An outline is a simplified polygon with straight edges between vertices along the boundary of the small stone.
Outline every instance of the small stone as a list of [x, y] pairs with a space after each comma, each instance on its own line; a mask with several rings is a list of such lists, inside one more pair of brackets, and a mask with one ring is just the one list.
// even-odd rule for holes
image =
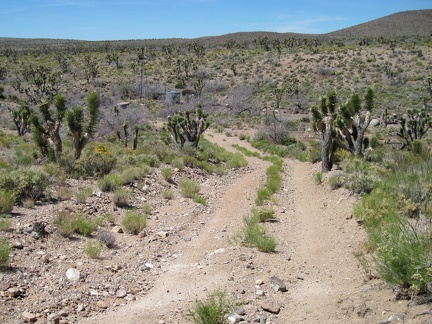
[[274, 276], [273, 275], [270, 279], [271, 286], [273, 287], [275, 291], [277, 291], [286, 292], [287, 290], [285, 283], [280, 279]]
[[108, 307], [104, 301], [98, 301], [97, 304], [98, 307], [102, 309], [107, 309]]
[[154, 235], [161, 237], [161, 238], [165, 238], [169, 236], [169, 233], [164, 231], [159, 231], [161, 232], [158, 232]]
[[79, 281], [80, 279], [80, 271], [74, 268], [69, 268], [66, 272], [66, 276], [68, 280], [75, 283]]
[[117, 289], [116, 296], [118, 298], [123, 298], [127, 296], [127, 291], [123, 289], [119, 289], [118, 291]]
[[94, 289], [90, 289], [89, 293], [90, 293], [91, 296], [97, 296], [100, 294]]
[[18, 241], [13, 241], [12, 244], [12, 248], [15, 249], [23, 249], [24, 247], [22, 242], [17, 240]]
[[114, 226], [111, 230], [111, 232], [116, 233], [124, 233], [124, 231], [122, 227], [117, 225], [118, 226]]
[[241, 315], [235, 314], [230, 316], [226, 319], [230, 322], [228, 323], [238, 323], [245, 320], [244, 319]]
[[21, 291], [17, 287], [14, 287], [7, 289], [8, 295], [13, 298], [17, 298], [21, 295]]
[[36, 322], [37, 319], [35, 314], [31, 313], [27, 311], [24, 311], [21, 315], [21, 316], [26, 323], [31, 323]]
[[264, 310], [274, 314], [278, 314], [280, 312], [280, 308], [277, 304], [270, 301], [265, 300], [260, 303], [261, 308]]

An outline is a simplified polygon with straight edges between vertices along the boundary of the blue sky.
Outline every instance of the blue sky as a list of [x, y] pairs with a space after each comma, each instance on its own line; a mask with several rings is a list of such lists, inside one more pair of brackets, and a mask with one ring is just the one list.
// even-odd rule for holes
[[432, 0], [301, 0], [166, 0], [15, 0], [2, 1], [0, 9], [0, 37], [39, 38], [77, 39], [84, 40], [116, 40], [162, 38], [194, 38], [204, 36], [214, 36], [243, 31], [263, 31], [309, 33], [321, 34], [352, 26], [401, 11], [423, 9], [432, 9]]

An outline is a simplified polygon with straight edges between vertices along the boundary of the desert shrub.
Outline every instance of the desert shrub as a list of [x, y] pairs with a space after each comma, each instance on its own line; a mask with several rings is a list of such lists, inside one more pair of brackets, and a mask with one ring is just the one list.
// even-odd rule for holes
[[260, 225], [257, 218], [252, 216], [253, 217], [248, 217], [244, 219], [245, 224], [245, 228], [243, 229], [244, 241], [245, 246], [255, 246], [259, 251], [264, 252], [274, 252], [276, 248], [277, 244], [276, 240], [272, 237], [267, 234], [265, 228]]
[[173, 174], [173, 170], [171, 168], [167, 167], [165, 168], [163, 168], [161, 172], [163, 177], [166, 181], [171, 181], [172, 179]]
[[315, 178], [314, 176], [316, 184], [321, 184], [323, 181], [323, 173], [321, 171], [317, 171], [319, 172], [315, 173]]
[[90, 236], [95, 230], [98, 225], [98, 223], [94, 220], [86, 218], [83, 214], [78, 214], [75, 220], [75, 232], [76, 232], [85, 236]]
[[99, 258], [102, 250], [102, 244], [101, 242], [97, 240], [92, 240], [90, 239], [86, 241], [85, 246], [85, 251], [88, 256], [93, 259], [95, 259]]
[[122, 187], [119, 188], [115, 189], [113, 193], [113, 202], [117, 207], [121, 207], [121, 208], [129, 206], [129, 199], [131, 194], [129, 189]]
[[60, 211], [54, 220], [54, 223], [61, 235], [68, 238], [72, 236], [75, 231], [76, 227], [75, 216], [74, 218], [73, 214], [68, 211]]
[[12, 191], [0, 189], [0, 213], [8, 214], [11, 213], [16, 201], [15, 195]]
[[7, 265], [9, 261], [10, 255], [12, 248], [10, 243], [9, 240], [5, 239], [0, 239], [0, 267], [3, 267]]
[[112, 213], [106, 213], [102, 215], [102, 219], [105, 219], [108, 223], [113, 224], [115, 223], [115, 215]]
[[193, 201], [200, 204], [204, 206], [207, 205], [207, 201], [206, 198], [200, 195], [196, 195], [193, 199]]
[[179, 181], [181, 195], [184, 197], [189, 198], [194, 198], [200, 191], [200, 186], [196, 181], [186, 178], [184, 178]]
[[78, 188], [77, 192], [75, 194], [75, 198], [77, 203], [85, 203], [88, 198], [92, 195], [93, 191], [94, 190], [90, 187], [80, 187], [82, 188]]
[[55, 194], [55, 196], [58, 200], [62, 201], [69, 200], [72, 198], [73, 194], [70, 188], [61, 186], [63, 187], [58, 188]]
[[150, 204], [149, 203], [145, 203], [142, 207], [141, 209], [144, 214], [149, 215], [151, 214], [152, 208]]
[[146, 218], [147, 218], [146, 214], [138, 212], [139, 211], [133, 210], [128, 210], [125, 215], [122, 221], [122, 224], [126, 232], [135, 235], [142, 231], [146, 226]]
[[345, 178], [343, 174], [339, 173], [334, 175], [333, 175], [328, 179], [328, 183], [331, 189], [334, 190], [343, 187], [345, 180]]
[[264, 207], [256, 208], [252, 209], [252, 214], [258, 221], [259, 222], [265, 222], [271, 219], [274, 219], [275, 215], [275, 212], [273, 208], [271, 207], [266, 206]]
[[106, 175], [102, 178], [97, 181], [97, 183], [101, 191], [106, 192], [111, 192], [123, 184], [123, 179], [120, 174], [116, 174], [112, 173], [114, 174], [108, 174]]
[[245, 167], [248, 163], [247, 161], [242, 154], [238, 153], [234, 154], [228, 159], [226, 164], [227, 168], [236, 169], [241, 167]]
[[171, 200], [175, 198], [175, 196], [173, 191], [169, 189], [167, 189], [163, 191], [163, 197], [168, 200]]
[[12, 223], [11, 219], [3, 217], [0, 216], [0, 231], [7, 231], [11, 228], [12, 224]]
[[117, 162], [115, 157], [106, 147], [102, 145], [90, 147], [88, 149], [83, 151], [83, 155], [81, 156], [79, 160], [75, 161], [74, 166], [73, 166], [76, 173], [80, 176], [102, 176], [108, 174], [115, 166]]
[[149, 166], [144, 164], [143, 166], [137, 167], [139, 166], [129, 167], [125, 169], [121, 172], [122, 184], [129, 184], [133, 182], [134, 180], [138, 180], [146, 176], [149, 172]]
[[0, 187], [6, 190], [13, 192], [17, 200], [17, 201], [21, 202], [23, 199], [28, 198], [37, 199], [43, 196], [49, 184], [49, 178], [48, 174], [37, 167], [29, 167], [31, 168], [18, 169], [7, 172], [0, 170]]
[[189, 311], [195, 323], [200, 324], [222, 324], [226, 322], [226, 315], [230, 313], [234, 308], [234, 303], [228, 299], [225, 292], [221, 290], [217, 290], [209, 295], [205, 301], [196, 301], [193, 309]]
[[115, 243], [116, 239], [113, 233], [109, 232], [105, 230], [100, 229], [97, 233], [97, 239], [105, 245], [106, 247], [111, 248], [115, 247]]

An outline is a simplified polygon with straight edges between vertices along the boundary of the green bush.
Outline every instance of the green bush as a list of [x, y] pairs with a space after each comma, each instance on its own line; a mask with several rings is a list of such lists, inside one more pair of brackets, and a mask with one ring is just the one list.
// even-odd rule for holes
[[61, 235], [68, 238], [72, 236], [74, 232], [75, 234], [76, 224], [75, 218], [70, 212], [66, 211], [63, 211], [59, 212], [54, 220], [54, 223]]
[[328, 183], [331, 189], [334, 190], [343, 187], [343, 186], [345, 182], [345, 176], [339, 173], [334, 175], [333, 175], [328, 179]]
[[200, 204], [204, 206], [207, 205], [207, 201], [205, 197], [198, 195], [196, 195], [193, 199], [193, 201]]
[[146, 214], [144, 214], [134, 210], [127, 210], [125, 216], [122, 221], [122, 225], [123, 225], [125, 231], [128, 233], [136, 235], [143, 230], [146, 226], [146, 220], [147, 218]]
[[101, 191], [106, 192], [111, 192], [123, 184], [123, 178], [118, 174], [108, 174], [103, 177], [103, 178], [98, 180], [97, 182], [99, 187]]
[[173, 170], [171, 168], [167, 167], [165, 168], [163, 168], [161, 172], [162, 172], [162, 174], [163, 178], [167, 181], [171, 181], [172, 179], [173, 174]]
[[163, 195], [164, 198], [168, 200], [170, 200], [174, 199], [175, 196], [173, 191], [169, 189], [165, 189], [167, 190], [164, 190]]
[[91, 219], [87, 219], [83, 214], [78, 214], [75, 220], [75, 232], [76, 232], [85, 236], [90, 236], [95, 230], [98, 225], [96, 221]]
[[11, 219], [2, 217], [0, 215], [0, 231], [7, 231], [11, 228], [12, 224], [12, 223]]
[[0, 239], [0, 267], [3, 267], [7, 265], [9, 261], [10, 255], [12, 248], [10, 242], [6, 239]]
[[96, 240], [87, 240], [85, 244], [85, 251], [88, 256], [93, 259], [95, 259], [99, 258], [102, 250], [102, 244], [100, 241]]
[[127, 188], [121, 187], [116, 189], [115, 188], [113, 195], [113, 202], [115, 205], [115, 206], [123, 208], [129, 206], [129, 200], [131, 193]]
[[182, 178], [179, 183], [180, 187], [180, 191], [182, 196], [188, 198], [194, 198], [200, 191], [200, 186], [196, 181], [186, 178]]
[[34, 200], [38, 199], [44, 195], [47, 188], [49, 184], [49, 175], [37, 167], [28, 167], [30, 168], [19, 169], [8, 171], [1, 169], [0, 172], [0, 187], [11, 192], [13, 192], [16, 198], [20, 202], [26, 198], [31, 198]]
[[95, 176], [97, 177], [105, 175], [111, 172], [117, 163], [116, 158], [108, 150], [105, 146], [101, 145], [91, 147], [90, 145], [85, 151], [84, 149], [83, 154], [80, 159], [76, 161], [73, 167], [76, 173], [80, 176]]
[[9, 214], [11, 213], [16, 201], [15, 195], [12, 191], [0, 189], [0, 213], [3, 214]]
[[204, 301], [196, 301], [195, 304], [194, 309], [189, 311], [195, 323], [200, 324], [222, 324], [226, 323], [226, 315], [234, 310], [234, 303], [228, 300], [225, 292], [220, 290], [216, 290]]
[[80, 187], [82, 188], [78, 188], [77, 193], [76, 191], [75, 198], [77, 203], [85, 203], [88, 198], [92, 195], [93, 191], [94, 190], [90, 187]]

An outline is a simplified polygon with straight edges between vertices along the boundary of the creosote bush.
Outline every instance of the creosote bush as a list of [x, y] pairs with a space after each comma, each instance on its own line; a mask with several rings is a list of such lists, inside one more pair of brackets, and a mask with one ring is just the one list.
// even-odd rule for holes
[[196, 181], [186, 178], [184, 178], [179, 181], [181, 195], [186, 198], [194, 198], [200, 191], [200, 186]]
[[125, 215], [122, 221], [122, 225], [125, 231], [128, 233], [136, 235], [140, 232], [146, 227], [147, 221], [147, 215], [144, 213], [140, 212], [136, 210], [128, 210]]
[[7, 265], [9, 261], [10, 255], [12, 249], [9, 240], [5, 239], [0, 239], [0, 268], [5, 266]]
[[13, 208], [15, 204], [16, 199], [14, 194], [12, 191], [0, 189], [0, 213], [5, 214], [7, 214], [11, 213]]

